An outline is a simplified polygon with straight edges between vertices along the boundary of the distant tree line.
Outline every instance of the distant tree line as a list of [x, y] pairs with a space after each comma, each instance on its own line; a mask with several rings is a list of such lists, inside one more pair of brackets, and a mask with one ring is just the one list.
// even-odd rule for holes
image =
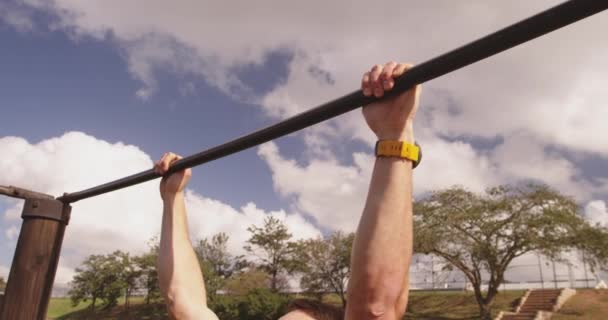
[[[233, 256], [228, 249], [229, 236], [224, 233], [219, 233], [207, 238], [200, 239], [194, 243], [194, 250], [198, 257], [204, 277], [209, 303], [219, 315], [224, 312], [222, 319], [237, 319], [245, 314], [251, 317], [258, 313], [277, 312], [287, 306], [288, 299], [280, 293], [289, 289], [288, 278], [300, 277], [300, 289], [320, 299], [326, 293], [336, 293], [345, 304], [346, 285], [350, 272], [350, 256], [354, 234], [336, 232], [327, 237], [294, 241], [285, 224], [276, 218], [267, 216], [262, 226], [249, 226], [250, 237], [243, 249], [249, 256]], [[98, 306], [109, 308], [117, 306], [119, 298], [124, 297], [127, 309], [134, 294], [144, 294], [146, 305], [160, 298], [156, 265], [159, 247], [158, 239], [149, 240], [149, 250], [145, 253], [136, 257], [120, 250], [104, 255], [89, 255], [76, 270], [68, 293], [74, 305], [84, 301], [90, 301], [92, 311]], [[250, 306], [257, 306], [257, 310], [245, 310]], [[238, 301], [227, 297], [240, 297]]]
[[138, 256], [132, 256], [128, 253], [118, 250], [112, 253], [104, 255], [89, 255], [75, 271], [76, 273], [71, 281], [68, 293], [74, 306], [81, 302], [91, 301], [90, 308], [94, 310], [98, 303], [104, 308], [110, 308], [117, 305], [119, 298], [124, 296], [126, 308], [130, 306], [130, 299], [135, 292], [141, 291], [145, 292], [145, 303], [149, 304], [160, 297], [156, 265], [156, 261], [158, 254], [158, 244], [153, 239], [147, 252]]
[[[505, 273], [513, 259], [530, 252], [536, 252], [559, 261], [562, 252], [576, 250], [583, 253], [585, 262], [593, 270], [607, 269], [608, 255], [608, 228], [590, 224], [581, 214], [580, 206], [571, 198], [543, 185], [531, 184], [490, 188], [482, 195], [457, 187], [434, 191], [414, 203], [414, 249], [416, 253], [439, 257], [449, 264], [449, 269], [459, 269], [472, 285], [482, 319], [489, 319], [493, 302], [505, 277]], [[290, 297], [284, 294], [289, 287], [288, 279], [299, 279], [299, 288], [312, 297], [320, 299], [327, 293], [336, 294], [342, 304], [346, 306], [346, 288], [350, 273], [350, 260], [354, 234], [337, 232], [323, 238], [295, 240], [284, 223], [269, 215], [260, 226], [253, 225], [247, 229], [251, 236], [243, 248], [247, 256], [233, 256], [228, 249], [229, 235], [221, 233], [196, 241], [194, 247], [204, 274], [209, 306], [217, 313], [220, 319], [277, 319], [285, 309]], [[74, 304], [91, 299], [93, 310], [99, 301], [105, 308], [116, 305], [119, 297], [124, 296], [127, 307], [134, 292], [144, 292], [146, 304], [159, 298], [156, 268], [158, 240], [150, 240], [149, 251], [137, 257], [120, 251], [109, 254], [88, 256], [76, 271], [69, 293]]]

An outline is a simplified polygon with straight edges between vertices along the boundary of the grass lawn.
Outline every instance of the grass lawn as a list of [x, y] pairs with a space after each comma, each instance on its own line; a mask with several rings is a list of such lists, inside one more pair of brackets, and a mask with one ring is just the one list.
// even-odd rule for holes
[[[439, 320], [444, 319], [478, 319], [479, 309], [473, 293], [457, 291], [450, 292], [412, 291], [410, 294], [407, 314], [404, 319], [435, 319]], [[496, 297], [493, 306], [493, 316], [495, 316], [501, 311], [509, 311], [513, 310], [518, 299], [523, 296], [524, 291], [518, 290], [514, 291], [501, 291]]]
[[[478, 308], [473, 294], [462, 292], [423, 292], [413, 291], [410, 295], [410, 301], [405, 319], [434, 319], [438, 320], [445, 319], [478, 319]], [[132, 301], [132, 307], [127, 311], [122, 305], [124, 301], [120, 301], [121, 306], [108, 310], [97, 310], [94, 315], [86, 308], [90, 303], [83, 303], [72, 309], [70, 299], [52, 299], [49, 308], [48, 319], [64, 320], [79, 319], [105, 320], [116, 319], [140, 319], [153, 320], [168, 319], [164, 305], [158, 304], [145, 305], [142, 298], [135, 297]], [[499, 293], [494, 304], [495, 316], [500, 311], [512, 311], [514, 302], [523, 295], [524, 291], [508, 291]], [[324, 300], [329, 303], [340, 304], [339, 298], [334, 295], [327, 295]]]
[[554, 314], [552, 319], [557, 320], [583, 319], [594, 320], [601, 320], [608, 319], [608, 290], [578, 289], [576, 295], [569, 299], [560, 310], [560, 311]]
[[52, 298], [49, 305], [47, 312], [47, 316], [51, 319], [59, 318], [59, 317], [72, 312], [81, 310], [85, 308], [91, 304], [89, 302], [85, 303], [83, 302], [76, 306], [72, 306], [72, 301], [68, 298]]
[[143, 297], [133, 297], [131, 300], [131, 307], [127, 310], [124, 306], [124, 298], [119, 299], [119, 306], [108, 310], [101, 310], [101, 305], [97, 306], [93, 314], [89, 308], [91, 302], [82, 303], [73, 308], [69, 298], [52, 298], [47, 313], [47, 319], [60, 320], [64, 320], [89, 319], [93, 320], [136, 319], [155, 320], [160, 319], [168, 319], [164, 304], [155, 304], [145, 305]]

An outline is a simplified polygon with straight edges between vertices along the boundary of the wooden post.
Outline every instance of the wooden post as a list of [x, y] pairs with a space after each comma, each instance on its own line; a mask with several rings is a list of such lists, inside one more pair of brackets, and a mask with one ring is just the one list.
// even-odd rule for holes
[[0, 313], [0, 320], [46, 320], [46, 314], [60, 254], [65, 228], [69, 221], [71, 206], [54, 199], [47, 199], [36, 198], [25, 200], [24, 207], [22, 214], [23, 221], [10, 272]]

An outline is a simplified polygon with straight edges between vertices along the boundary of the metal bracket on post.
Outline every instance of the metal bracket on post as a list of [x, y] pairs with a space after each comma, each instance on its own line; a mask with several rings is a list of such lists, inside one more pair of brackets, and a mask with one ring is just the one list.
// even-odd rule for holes
[[23, 220], [2, 304], [0, 304], [0, 320], [15, 320], [46, 319], [46, 312], [50, 298], [59, 258], [65, 229], [70, 219], [71, 207], [49, 195], [11, 186], [0, 186], [0, 194], [25, 200], [22, 216]]
[[69, 224], [70, 214], [71, 210], [63, 210], [64, 204], [58, 200], [50, 199], [26, 199], [22, 213], [22, 219], [31, 218], [38, 218], [49, 219], [54, 220], [60, 222], [65, 225]]

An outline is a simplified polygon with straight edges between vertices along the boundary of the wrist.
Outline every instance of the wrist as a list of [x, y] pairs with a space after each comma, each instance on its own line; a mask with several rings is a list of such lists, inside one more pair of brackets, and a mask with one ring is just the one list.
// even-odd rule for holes
[[179, 191], [175, 192], [171, 192], [163, 193], [161, 197], [165, 205], [171, 205], [175, 203], [177, 201], [183, 201], [184, 199], [184, 192], [182, 191]]
[[413, 144], [415, 141], [413, 127], [413, 125], [409, 124], [404, 129], [400, 130], [389, 130], [377, 132], [377, 136], [378, 140], [390, 140], [403, 141], [408, 142]]

